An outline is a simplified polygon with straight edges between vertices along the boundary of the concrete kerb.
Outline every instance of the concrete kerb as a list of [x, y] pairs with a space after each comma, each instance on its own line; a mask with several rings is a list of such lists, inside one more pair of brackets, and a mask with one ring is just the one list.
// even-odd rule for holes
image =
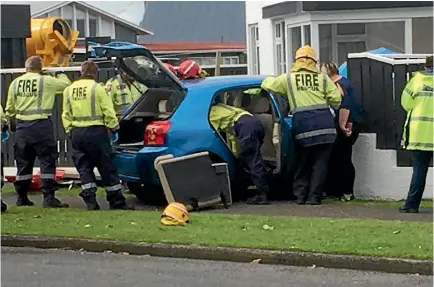
[[132, 255], [148, 255], [156, 257], [166, 257], [221, 261], [244, 262], [251, 262], [256, 259], [261, 259], [260, 264], [270, 264], [296, 266], [312, 266], [328, 268], [349, 269], [409, 274], [433, 275], [433, 262], [429, 260], [418, 260], [361, 256], [325, 254], [305, 252], [289, 251], [281, 251], [257, 249], [241, 248], [196, 246], [186, 245], [157, 244], [130, 242], [124, 242], [104, 240], [95, 240], [72, 238], [46, 237], [14, 235], [1, 235], [1, 245], [11, 247], [27, 247], [51, 249], [60, 249], [83, 250], [91, 252], [103, 252], [110, 251], [116, 253], [120, 253], [125, 252]]

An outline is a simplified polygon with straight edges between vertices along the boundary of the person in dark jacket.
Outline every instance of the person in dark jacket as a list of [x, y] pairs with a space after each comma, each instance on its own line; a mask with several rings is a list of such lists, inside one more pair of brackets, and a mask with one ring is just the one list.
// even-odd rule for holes
[[355, 168], [352, 162], [352, 148], [358, 137], [361, 130], [361, 105], [356, 97], [355, 92], [353, 87], [348, 79], [339, 75], [338, 67], [332, 62], [321, 64], [321, 71], [329, 76], [338, 87], [341, 92], [342, 98], [342, 102], [336, 114], [335, 121], [337, 129], [337, 137], [331, 153], [327, 181], [327, 195], [339, 197], [344, 201], [348, 201], [354, 199]]

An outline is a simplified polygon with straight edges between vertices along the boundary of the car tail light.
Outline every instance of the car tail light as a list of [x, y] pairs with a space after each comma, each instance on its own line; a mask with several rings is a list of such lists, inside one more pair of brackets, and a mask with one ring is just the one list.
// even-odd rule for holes
[[170, 122], [168, 121], [154, 121], [147, 125], [144, 136], [144, 144], [147, 145], [164, 145], [166, 142], [166, 134], [167, 132], [170, 128]]

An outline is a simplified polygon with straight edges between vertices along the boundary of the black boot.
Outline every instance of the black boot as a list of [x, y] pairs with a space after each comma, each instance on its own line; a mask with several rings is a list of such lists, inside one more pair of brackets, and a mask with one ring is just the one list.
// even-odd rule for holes
[[70, 206], [66, 203], [64, 203], [59, 200], [53, 195], [52, 196], [48, 196], [44, 197], [43, 206], [45, 208], [67, 208]]
[[97, 195], [92, 195], [94, 196], [82, 196], [83, 199], [86, 205], [88, 210], [100, 210], [100, 207], [97, 201], [96, 196]]
[[261, 191], [253, 197], [248, 199], [247, 202], [247, 204], [254, 205], [267, 205], [268, 203], [267, 196], [267, 192], [263, 191]]
[[135, 210], [135, 208], [127, 203], [125, 198], [120, 190], [119, 191], [113, 192], [107, 192], [107, 200], [109, 203], [110, 209], [113, 210]]
[[34, 203], [31, 201], [29, 199], [27, 195], [18, 195], [18, 197], [16, 203], [17, 206], [34, 206]]
[[2, 213], [6, 211], [7, 211], [7, 206], [1, 199], [1, 211]]

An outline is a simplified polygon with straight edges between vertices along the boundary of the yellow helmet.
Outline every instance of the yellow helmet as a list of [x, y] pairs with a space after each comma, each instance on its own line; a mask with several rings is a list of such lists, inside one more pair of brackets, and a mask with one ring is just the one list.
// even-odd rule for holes
[[182, 226], [186, 225], [189, 221], [189, 217], [188, 212], [186, 206], [181, 203], [177, 202], [172, 202], [165, 208], [162, 214], [161, 219], [161, 223], [165, 225], [182, 225]]
[[302, 58], [308, 58], [314, 60], [315, 62], [317, 61], [315, 52], [310, 45], [306, 45], [300, 48], [296, 51], [295, 60]]

